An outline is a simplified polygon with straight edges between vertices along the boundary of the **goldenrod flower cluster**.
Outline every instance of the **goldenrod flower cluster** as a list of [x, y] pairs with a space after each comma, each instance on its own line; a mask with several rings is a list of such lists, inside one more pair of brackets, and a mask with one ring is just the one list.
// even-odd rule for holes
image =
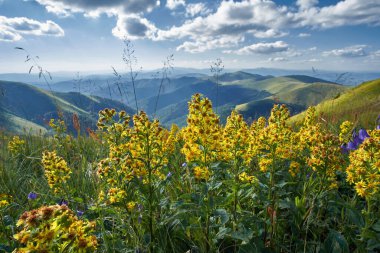
[[21, 154], [25, 148], [25, 144], [26, 144], [25, 140], [19, 138], [21, 137], [18, 136], [14, 136], [11, 141], [8, 142], [8, 150], [14, 155]]
[[66, 123], [61, 119], [50, 119], [49, 126], [53, 129], [56, 134], [56, 136], [59, 135], [66, 133], [67, 129]]
[[[102, 122], [108, 123], [99, 126], [110, 133], [108, 140], [110, 147], [109, 157], [103, 160], [99, 163], [97, 172], [100, 178], [106, 182], [108, 190], [105, 194], [106, 199], [111, 203], [118, 203], [128, 197], [124, 189], [132, 179], [140, 180], [144, 183], [150, 183], [149, 180], [153, 181], [165, 179], [166, 175], [163, 169], [166, 165], [168, 161], [169, 153], [173, 151], [174, 147], [174, 142], [178, 129], [174, 127], [171, 132], [161, 127], [158, 120], [150, 121], [146, 113], [141, 112], [133, 117], [133, 127], [129, 127], [129, 117], [122, 112], [118, 114], [124, 123], [118, 123], [106, 126], [117, 113], [112, 110], [101, 112]], [[113, 138], [113, 136], [116, 130], [118, 138]]]
[[247, 152], [249, 145], [250, 138], [249, 128], [242, 115], [239, 115], [235, 110], [231, 112], [231, 115], [227, 119], [226, 124], [223, 130], [222, 139], [222, 150], [221, 159], [228, 161], [237, 159], [240, 160], [247, 158]]
[[367, 198], [372, 198], [378, 195], [380, 191], [380, 130], [374, 130], [370, 132], [370, 137], [364, 140], [364, 142], [360, 145], [358, 149], [350, 153], [349, 157], [350, 161], [350, 165], [346, 170], [348, 182], [355, 185], [355, 189], [358, 195]]
[[59, 194], [63, 192], [64, 186], [64, 185], [70, 177], [71, 172], [70, 168], [68, 168], [66, 161], [61, 157], [57, 156], [56, 152], [54, 150], [53, 152], [45, 151], [42, 158], [42, 162], [47, 180], [50, 187], [54, 192], [55, 194]]
[[289, 117], [288, 109], [283, 105], [275, 105], [271, 111], [271, 115], [268, 120], [268, 125], [266, 125], [265, 119], [261, 118], [256, 122], [253, 123], [251, 127], [251, 133], [249, 149], [249, 155], [252, 157], [257, 157], [259, 167], [262, 172], [265, 172], [274, 166], [275, 160], [277, 161], [291, 158], [293, 153], [291, 138], [292, 136], [292, 132], [289, 126], [287, 126], [286, 121]]
[[9, 202], [6, 200], [0, 200], [0, 208], [5, 207], [9, 205]]
[[254, 176], [249, 175], [245, 172], [243, 172], [239, 174], [239, 179], [242, 183], [246, 183], [253, 184], [258, 182], [258, 179]]
[[352, 122], [348, 121], [344, 121], [340, 126], [340, 128], [339, 139], [341, 143], [348, 143], [350, 140], [352, 131], [354, 126]]
[[106, 109], [100, 111], [98, 120], [97, 125], [98, 129], [101, 130], [109, 145], [115, 145], [123, 142], [128, 135], [129, 129], [130, 117], [125, 111], [121, 111], [117, 113], [115, 109], [110, 109], [106, 108]]
[[200, 94], [195, 94], [189, 103], [189, 113], [187, 119], [187, 126], [182, 129], [181, 133], [184, 143], [184, 144], [181, 150], [185, 157], [187, 162], [197, 164], [193, 171], [196, 179], [202, 179], [207, 180], [210, 178], [211, 174], [209, 167], [211, 163], [216, 161], [221, 158], [222, 142], [222, 130], [219, 124], [219, 117], [212, 111], [212, 104], [210, 100], [201, 96]]
[[[314, 107], [310, 107], [307, 111], [304, 123], [299, 132], [294, 137], [293, 141], [295, 145], [292, 146], [295, 148], [295, 158], [298, 163], [306, 163], [313, 171], [317, 172], [320, 176], [325, 178], [330, 184], [335, 185], [336, 175], [337, 172], [342, 170], [343, 162], [343, 158], [338, 137], [322, 130], [321, 124], [317, 122], [316, 112]], [[295, 174], [295, 168], [298, 172], [298, 164], [293, 163], [292, 167], [293, 167], [291, 174]]]
[[187, 162], [197, 162], [206, 166], [215, 161], [219, 158], [219, 153], [222, 147], [221, 146], [222, 141], [221, 128], [219, 124], [219, 117], [212, 111], [212, 104], [210, 100], [201, 96], [200, 94], [195, 94], [189, 103], [189, 113], [187, 119], [187, 126], [182, 129], [182, 136], [184, 141], [184, 145], [181, 152], [185, 155]]
[[54, 205], [52, 206], [44, 206], [38, 209], [26, 212], [21, 216], [17, 223], [17, 226], [21, 227], [21, 231], [14, 236], [15, 239], [20, 242], [23, 246], [15, 250], [14, 253], [23, 252], [94, 252], [98, 246], [96, 238], [93, 234], [95, 227], [95, 223], [78, 219], [72, 210], [71, 210], [65, 205]]

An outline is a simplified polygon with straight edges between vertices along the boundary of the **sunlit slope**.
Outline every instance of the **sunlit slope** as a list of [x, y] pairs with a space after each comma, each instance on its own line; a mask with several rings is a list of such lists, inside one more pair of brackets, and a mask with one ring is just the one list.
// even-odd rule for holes
[[[349, 120], [354, 122], [358, 122], [359, 125], [365, 127], [374, 127], [376, 120], [380, 113], [380, 79], [376, 79], [376, 80], [365, 82], [358, 86], [348, 90], [338, 97], [323, 102], [315, 107], [317, 112], [325, 122], [333, 124], [339, 123], [345, 120]], [[293, 124], [300, 122], [306, 114], [303, 112], [291, 118], [289, 122]]]
[[274, 104], [286, 104], [293, 115], [301, 112], [309, 106], [318, 104], [324, 100], [338, 96], [347, 89], [345, 86], [327, 82], [319, 79], [305, 76], [292, 76], [290, 77], [281, 77], [269, 79], [261, 82], [251, 84], [250, 87], [254, 87], [258, 89], [262, 89], [271, 93], [272, 95], [260, 100], [251, 101], [246, 103], [237, 105], [235, 109], [247, 118], [256, 118], [259, 116], [268, 116]]

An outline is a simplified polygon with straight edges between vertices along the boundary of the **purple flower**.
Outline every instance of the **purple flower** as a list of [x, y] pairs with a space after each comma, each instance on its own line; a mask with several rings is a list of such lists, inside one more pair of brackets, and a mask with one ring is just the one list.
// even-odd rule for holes
[[61, 200], [58, 204], [62, 206], [63, 205], [64, 205], [68, 206], [68, 202], [64, 199], [61, 199]]
[[169, 172], [166, 176], [167, 179], [171, 177], [172, 176], [172, 172]]
[[79, 217], [83, 216], [84, 212], [84, 211], [77, 210], [77, 216]]
[[359, 130], [359, 136], [360, 140], [364, 141], [365, 139], [370, 137], [366, 130], [362, 128], [362, 129]]
[[356, 146], [355, 142], [350, 141], [347, 145], [347, 150], [356, 150], [357, 148], [357, 144]]
[[182, 165], [182, 167], [186, 167], [187, 165], [187, 163], [185, 161]]
[[380, 130], [380, 125], [377, 125], [377, 128], [375, 129]]
[[34, 192], [30, 192], [28, 195], [28, 199], [31, 200], [35, 200], [38, 196], [38, 194]]
[[340, 147], [343, 154], [347, 154], [348, 153], [348, 149], [346, 144], [342, 144], [341, 147]]
[[355, 146], [355, 150], [363, 141], [356, 132], [355, 130], [352, 135], [353, 142]]

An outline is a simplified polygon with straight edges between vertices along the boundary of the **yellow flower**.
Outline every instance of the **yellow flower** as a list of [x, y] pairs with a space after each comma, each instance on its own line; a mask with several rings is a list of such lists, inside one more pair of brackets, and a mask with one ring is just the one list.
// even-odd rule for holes
[[14, 155], [21, 154], [22, 152], [25, 148], [25, 141], [19, 138], [21, 137], [18, 136], [14, 136], [11, 141], [8, 142], [8, 148], [10, 152]]
[[239, 180], [244, 183], [251, 183], [249, 184], [257, 183], [258, 181], [258, 180], [255, 176], [251, 176], [246, 173], [247, 172], [243, 172], [239, 174]]
[[347, 176], [346, 180], [350, 183], [355, 185], [355, 189], [359, 196], [370, 198], [375, 198], [378, 194], [380, 190], [380, 130], [374, 130], [369, 132], [370, 137], [364, 140], [357, 150], [350, 152], [349, 158], [350, 160], [350, 164], [346, 170]]
[[210, 176], [210, 172], [208, 168], [206, 167], [202, 167], [198, 166], [194, 168], [194, 177], [199, 180], [207, 180], [205, 181], [209, 180]]
[[51, 152], [45, 151], [42, 158], [42, 162], [47, 180], [50, 187], [56, 194], [62, 193], [64, 188], [64, 185], [70, 177], [71, 172], [70, 168], [68, 168], [66, 161], [61, 157], [57, 156], [55, 151]]
[[348, 143], [350, 141], [351, 135], [352, 130], [354, 125], [349, 121], [344, 121], [340, 126], [340, 130], [339, 139], [341, 143]]
[[96, 249], [98, 244], [96, 238], [93, 234], [96, 223], [80, 220], [76, 217], [73, 211], [66, 206], [55, 205], [53, 206], [44, 206], [38, 209], [37, 209], [23, 213], [16, 224], [21, 227], [21, 231], [13, 236], [15, 239], [20, 242], [23, 246], [15, 250], [15, 252], [58, 252], [60, 248], [64, 247], [69, 252], [94, 252]]
[[5, 207], [9, 205], [9, 202], [6, 200], [0, 200], [0, 208]]

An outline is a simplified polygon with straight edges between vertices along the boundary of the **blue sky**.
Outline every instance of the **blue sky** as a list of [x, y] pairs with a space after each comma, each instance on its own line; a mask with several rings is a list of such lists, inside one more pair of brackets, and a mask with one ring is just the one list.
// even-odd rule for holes
[[49, 71], [92, 72], [111, 72], [111, 65], [121, 70], [123, 66], [122, 58], [123, 39], [128, 38], [133, 42], [138, 63], [145, 70], [160, 68], [164, 59], [170, 54], [174, 54], [174, 66], [179, 67], [206, 68], [217, 58], [221, 58], [226, 68], [232, 69], [266, 67], [289, 69], [318, 69], [342, 71], [380, 71], [380, 0], [319, 0], [277, 0], [203, 1], [193, 0], [5, 0], [0, 0], [0, 73], [23, 72], [28, 71], [28, 64], [24, 62], [25, 55], [13, 48], [22, 47], [40, 58], [40, 64]]

